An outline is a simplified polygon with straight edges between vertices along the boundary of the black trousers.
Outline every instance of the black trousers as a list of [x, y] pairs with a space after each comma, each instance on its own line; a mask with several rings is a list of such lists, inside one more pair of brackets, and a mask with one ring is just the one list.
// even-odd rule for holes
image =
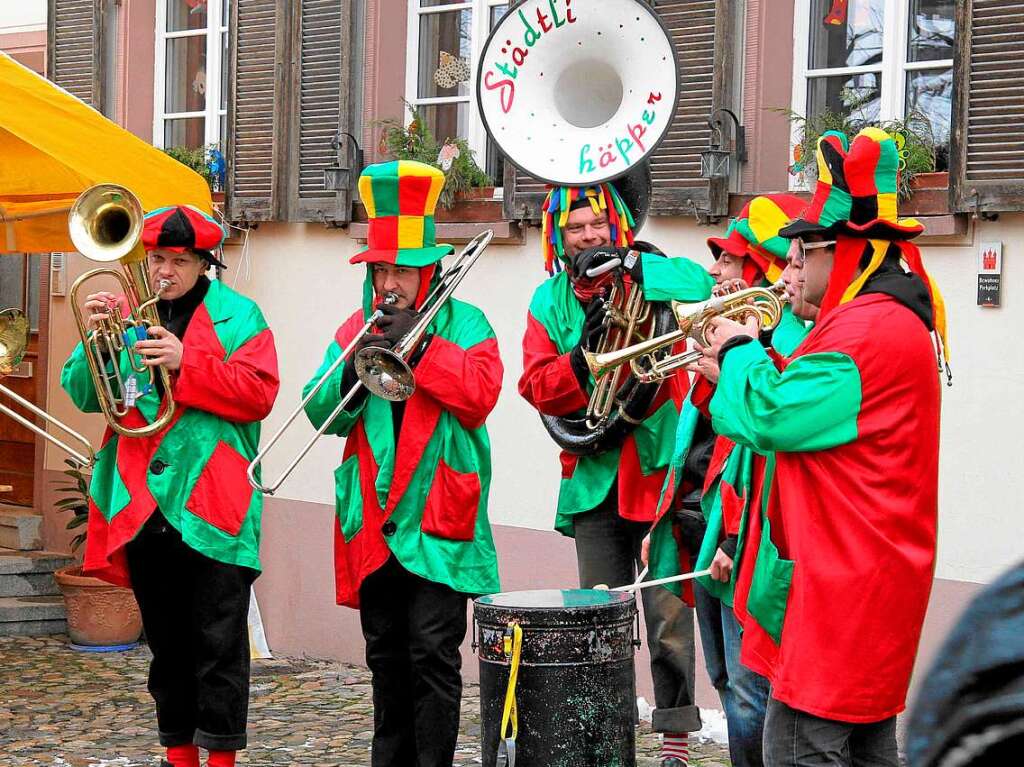
[[409, 573], [392, 556], [385, 565], [366, 579], [360, 590], [360, 617], [366, 645], [366, 662], [371, 671], [374, 711], [374, 730], [371, 767], [451, 767], [458, 737], [462, 688], [460, 646], [467, 632], [467, 597], [446, 586]]
[[256, 571], [215, 561], [191, 549], [157, 509], [126, 550], [132, 586], [141, 611], [146, 637], [153, 655], [148, 688], [156, 704], [160, 743], [167, 747], [192, 743], [209, 750], [236, 750], [245, 748], [249, 684], [250, 655], [247, 622], [251, 586]]

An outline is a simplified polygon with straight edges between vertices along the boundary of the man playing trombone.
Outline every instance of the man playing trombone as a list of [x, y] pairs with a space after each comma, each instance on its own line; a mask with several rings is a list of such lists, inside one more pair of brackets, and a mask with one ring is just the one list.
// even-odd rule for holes
[[[319, 372], [305, 389], [310, 394], [347, 347], [355, 346], [309, 401], [305, 411], [316, 427], [324, 426], [346, 396], [351, 398], [326, 430], [347, 439], [341, 464], [336, 473], [335, 571], [338, 603], [359, 609], [373, 689], [375, 727], [372, 748], [373, 767], [451, 767], [458, 733], [462, 685], [459, 647], [466, 634], [467, 595], [498, 592], [497, 562], [487, 515], [487, 500], [491, 473], [489, 440], [484, 422], [498, 399], [503, 371], [494, 334], [481, 310], [453, 298], [440, 306], [429, 295], [452, 276], [439, 274], [439, 262], [454, 249], [434, 242], [434, 210], [445, 179], [441, 171], [421, 163], [400, 161], [369, 166], [358, 183], [369, 219], [368, 248], [351, 261], [368, 265], [363, 304], [337, 331]], [[390, 402], [363, 389], [353, 359], [367, 347], [395, 348], [408, 336], [421, 314], [436, 309], [436, 316], [407, 361], [414, 371], [415, 393], [405, 402]], [[371, 332], [358, 337], [377, 309], [382, 315]]]
[[[115, 367], [120, 371], [116, 390], [128, 412], [108, 428], [92, 477], [84, 573], [134, 589], [153, 658], [148, 687], [155, 700], [160, 743], [167, 749], [165, 766], [199, 767], [199, 746], [209, 751], [208, 767], [231, 767], [246, 741], [250, 653], [247, 622], [251, 585], [259, 571], [258, 550], [262, 496], [250, 488], [245, 469], [258, 447], [261, 420], [268, 415], [278, 392], [277, 361], [273, 338], [256, 303], [204, 275], [211, 265], [224, 267], [214, 253], [225, 237], [219, 223], [193, 208], [182, 206], [158, 210], [146, 217], [141, 240], [147, 252], [149, 281], [160, 288], [157, 309], [162, 326], [149, 328], [149, 338], [111, 355], [119, 340], [95, 341], [97, 329], [124, 306], [124, 298], [102, 292], [90, 294], [84, 304], [89, 349], [79, 343], [62, 370], [61, 384], [82, 412], [99, 412]], [[156, 376], [150, 385], [128, 363], [134, 352], [151, 371], [161, 367], [170, 372], [170, 392]], [[172, 397], [176, 408], [170, 423], [149, 436], [134, 436], [168, 409]], [[92, 354], [107, 382], [93, 380], [85, 355]]]
[[[584, 353], [595, 350], [606, 328], [605, 299], [612, 274], [606, 267], [617, 262], [620, 276], [635, 288], [642, 285], [644, 299], [697, 301], [708, 298], [713, 280], [701, 266], [684, 258], [668, 258], [634, 248], [634, 214], [615, 185], [608, 183], [593, 187], [553, 188], [544, 205], [543, 241], [549, 273], [560, 272], [538, 287], [531, 302], [523, 344], [524, 372], [519, 383], [520, 394], [544, 416], [570, 416], [588, 407], [595, 386]], [[575, 538], [581, 587], [622, 586], [635, 580], [642, 539], [651, 523], [665, 476], [680, 406], [689, 383], [682, 370], [663, 385], [633, 431], [587, 455], [574, 454], [567, 448], [561, 453], [562, 479], [557, 505], [556, 530]], [[699, 709], [694, 705], [693, 611], [667, 590], [651, 588], [642, 593], [655, 690], [654, 729], [663, 733], [663, 759], [685, 761], [688, 733], [700, 729]], [[615, 182], [629, 192], [636, 183]], [[629, 379], [623, 387], [634, 387], [637, 381]]]

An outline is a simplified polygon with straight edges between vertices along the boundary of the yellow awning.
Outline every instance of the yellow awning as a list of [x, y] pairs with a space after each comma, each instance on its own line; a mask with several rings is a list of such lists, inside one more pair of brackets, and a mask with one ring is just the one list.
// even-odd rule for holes
[[74, 251], [67, 232], [67, 211], [80, 193], [96, 183], [116, 183], [133, 190], [147, 211], [168, 205], [191, 204], [207, 212], [212, 212], [210, 189], [203, 177], [114, 123], [72, 95], [0, 52], [0, 253], [23, 252]]

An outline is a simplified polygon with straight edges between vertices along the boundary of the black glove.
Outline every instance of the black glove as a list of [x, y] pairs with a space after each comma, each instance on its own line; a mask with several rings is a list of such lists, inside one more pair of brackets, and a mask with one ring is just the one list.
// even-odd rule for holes
[[589, 271], [614, 260], [624, 261], [627, 250], [623, 248], [618, 248], [611, 246], [600, 246], [582, 251], [575, 256], [572, 263], [572, 274], [574, 281], [582, 279], [590, 279]]
[[389, 348], [394, 346], [409, 333], [419, 318], [418, 312], [410, 308], [400, 309], [390, 305], [384, 305], [378, 308], [384, 316], [377, 321], [378, 334], [366, 337], [373, 340], [369, 345], [383, 345], [376, 341], [385, 341], [389, 343]]
[[605, 301], [601, 296], [593, 298], [587, 307], [585, 319], [580, 341], [570, 352], [570, 360], [573, 371], [582, 390], [586, 391], [590, 375], [590, 371], [585, 356], [585, 352], [595, 350], [604, 331], [605, 314]]

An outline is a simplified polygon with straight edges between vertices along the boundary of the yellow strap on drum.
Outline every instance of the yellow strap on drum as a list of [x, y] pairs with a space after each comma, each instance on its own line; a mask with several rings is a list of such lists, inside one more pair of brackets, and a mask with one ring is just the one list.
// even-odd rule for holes
[[506, 691], [496, 763], [498, 767], [515, 767], [516, 752], [515, 744], [518, 733], [518, 714], [515, 694], [521, 655], [523, 632], [519, 624], [514, 622], [509, 624], [504, 639], [504, 653], [510, 661], [509, 679]]
[[615, 179], [645, 160], [665, 137], [675, 114], [678, 92], [678, 65], [672, 39], [660, 15], [643, 0], [522, 0], [495, 26], [482, 51], [477, 81], [477, 98], [486, 130], [509, 160], [534, 178], [559, 186], [588, 186]]

